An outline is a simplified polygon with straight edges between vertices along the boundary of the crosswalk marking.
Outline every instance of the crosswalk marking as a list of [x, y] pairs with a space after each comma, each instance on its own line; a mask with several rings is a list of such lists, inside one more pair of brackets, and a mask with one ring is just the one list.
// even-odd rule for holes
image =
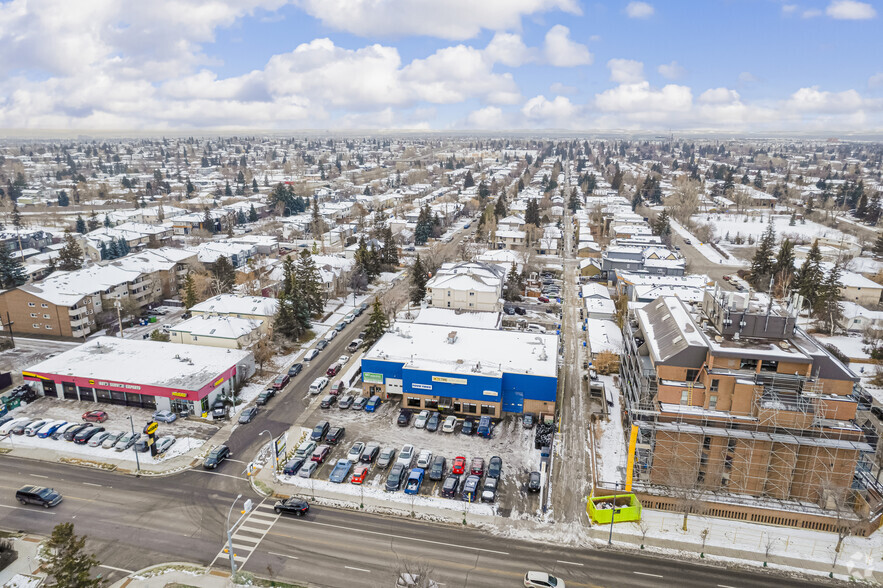
[[[280, 515], [276, 514], [272, 505], [262, 501], [251, 512], [233, 532], [231, 536], [233, 551], [233, 558], [240, 570], [249, 558], [278, 519]], [[230, 559], [226, 541], [212, 563], [219, 560], [225, 561]]]

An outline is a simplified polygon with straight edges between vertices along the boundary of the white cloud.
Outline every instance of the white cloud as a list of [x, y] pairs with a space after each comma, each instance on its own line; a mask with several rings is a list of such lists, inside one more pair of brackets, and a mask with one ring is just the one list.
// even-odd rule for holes
[[640, 82], [644, 79], [643, 72], [643, 63], [637, 61], [625, 59], [612, 59], [607, 62], [607, 66], [610, 70], [610, 80], [622, 84], [628, 84]]
[[484, 29], [502, 31], [519, 29], [524, 16], [556, 10], [577, 15], [581, 13], [577, 0], [483, 0], [479, 3], [472, 0], [447, 0], [443, 2], [436, 0], [296, 0], [296, 4], [329, 27], [366, 37], [379, 36], [425, 35], [452, 40], [465, 40], [476, 36]]
[[823, 12], [819, 9], [807, 9], [802, 12], [801, 17], [805, 19], [809, 19], [818, 17], [822, 16]]
[[870, 4], [853, 0], [833, 0], [827, 7], [825, 11], [827, 15], [834, 19], [853, 20], [862, 20], [871, 19], [876, 16], [876, 11]]
[[578, 93], [578, 88], [558, 82], [554, 82], [550, 87], [550, 92], [557, 95], [572, 95]]
[[527, 63], [538, 60], [537, 50], [526, 46], [519, 35], [510, 33], [496, 33], [488, 45], [485, 49], [485, 53], [492, 62], [498, 62], [511, 67], [517, 67]]
[[644, 81], [636, 83], [623, 84], [596, 95], [595, 104], [598, 109], [605, 112], [618, 112], [652, 116], [656, 114], [678, 112], [688, 112], [692, 105], [692, 94], [689, 87], [670, 84], [658, 90], [651, 88], [648, 82]]
[[592, 64], [594, 58], [585, 45], [573, 41], [569, 38], [570, 30], [562, 25], [556, 25], [549, 30], [545, 37], [545, 43], [544, 52], [547, 62], [551, 65], [558, 67], [571, 67]]
[[576, 112], [576, 108], [567, 97], [557, 96], [551, 101], [540, 95], [532, 98], [525, 103], [521, 110], [522, 114], [528, 119], [536, 121], [541, 121], [560, 120], [570, 118]]
[[626, 8], [626, 13], [629, 18], [637, 18], [641, 19], [648, 18], [654, 14], [655, 10], [653, 6], [645, 2], [637, 1], [633, 1], [628, 4]]
[[868, 81], [868, 87], [879, 87], [883, 86], [883, 72], [872, 75]]
[[489, 106], [472, 112], [468, 115], [466, 123], [468, 127], [479, 129], [498, 129], [503, 127], [505, 122], [503, 112], [499, 107], [493, 106]]
[[798, 6], [794, 4], [784, 4], [781, 8], [782, 14], [788, 16], [792, 15], [797, 12]]
[[739, 73], [738, 79], [739, 83], [744, 84], [750, 84], [757, 83], [761, 80], [751, 73], [746, 71]]
[[868, 105], [857, 91], [849, 90], [838, 92], [820, 91], [817, 86], [798, 89], [786, 102], [786, 108], [801, 112], [826, 113], [850, 113], [859, 110]]
[[706, 104], [723, 104], [739, 102], [740, 98], [739, 94], [736, 91], [725, 88], [715, 88], [704, 91], [698, 98], [698, 102]]
[[657, 69], [660, 74], [667, 79], [674, 80], [682, 78], [686, 74], [686, 70], [675, 61], [668, 64], [661, 64]]

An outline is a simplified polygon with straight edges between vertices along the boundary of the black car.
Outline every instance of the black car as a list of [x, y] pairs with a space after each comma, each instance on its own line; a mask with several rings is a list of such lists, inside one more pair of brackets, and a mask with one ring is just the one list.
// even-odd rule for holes
[[359, 461], [363, 463], [374, 463], [381, 448], [377, 445], [372, 443], [367, 445], [360, 456]]
[[461, 428], [461, 434], [466, 435], [473, 435], [475, 432], [475, 420], [471, 417], [466, 417], [463, 422]]
[[522, 423], [523, 427], [529, 429], [533, 427], [535, 423], [535, 414], [528, 412], [523, 414]]
[[527, 486], [528, 491], [533, 492], [539, 492], [541, 487], [541, 475], [539, 471], [530, 472], [528, 481]]
[[254, 419], [257, 414], [259, 410], [257, 406], [253, 406], [255, 407], [250, 407], [243, 410], [238, 420], [239, 424], [246, 424], [250, 422]]
[[320, 408], [331, 408], [335, 404], [337, 400], [337, 396], [329, 394], [322, 399], [320, 403]]
[[227, 418], [227, 408], [223, 400], [219, 399], [212, 404], [211, 409], [211, 413], [213, 418]]
[[502, 459], [498, 456], [492, 456], [488, 462], [487, 475], [490, 478], [500, 478], [501, 474], [502, 466]]
[[514, 315], [515, 311], [513, 307], [509, 306], [504, 306], [504, 313], [507, 315]]
[[255, 403], [260, 406], [263, 406], [267, 404], [269, 400], [273, 395], [268, 392], [269, 391], [265, 391], [260, 393], [256, 399]]
[[328, 345], [328, 341], [324, 339], [320, 339], [316, 344], [316, 349], [320, 350], [320, 351], [325, 349]]
[[325, 443], [331, 445], [335, 445], [339, 443], [345, 435], [345, 427], [336, 427], [328, 432], [325, 437]]
[[27, 426], [39, 419], [29, 419], [23, 421], [14, 427], [11, 431], [12, 434], [19, 435], [23, 435]]
[[429, 479], [434, 481], [441, 480], [444, 476], [446, 472], [446, 461], [445, 457], [436, 455], [432, 460], [428, 475]]
[[309, 511], [309, 506], [308, 502], [302, 499], [292, 497], [285, 500], [279, 501], [274, 505], [274, 511], [278, 514], [286, 513], [287, 514], [292, 514], [296, 516], [302, 516]]
[[283, 468], [283, 474], [288, 475], [296, 475], [308, 458], [305, 456], [295, 458], [286, 463]]
[[495, 502], [499, 482], [499, 478], [493, 478], [487, 477], [484, 482], [481, 493], [481, 502]]
[[397, 424], [402, 427], [410, 425], [411, 415], [412, 417], [412, 411], [405, 409], [401, 409], [397, 419]]
[[440, 418], [440, 414], [437, 412], [432, 412], [425, 426], [426, 430], [430, 432], [434, 432], [438, 430]]
[[22, 504], [36, 504], [48, 508], [55, 506], [62, 501], [62, 496], [52, 488], [48, 488], [29, 485], [23, 487], [16, 491], [15, 498]]
[[453, 498], [458, 496], [460, 484], [460, 476], [455, 474], [449, 474], [445, 479], [442, 490], [442, 497]]
[[293, 377], [297, 375], [302, 371], [303, 367], [303, 363], [296, 363], [289, 367], [288, 373], [289, 377]]
[[330, 428], [330, 424], [326, 421], [321, 421], [314, 427], [309, 440], [318, 442], [322, 441], [327, 433], [328, 433]]
[[386, 480], [385, 487], [386, 491], [398, 491], [400, 488], [406, 476], [405, 475], [406, 470], [404, 465], [400, 463], [393, 464], [393, 466]]
[[514, 310], [517, 315], [524, 315], [526, 314], [526, 310], [524, 308], [520, 307], [514, 307]]
[[84, 445], [88, 443], [93, 436], [105, 431], [105, 427], [95, 426], [84, 430], [79, 433], [75, 435], [73, 439], [74, 443]]
[[205, 469], [216, 469], [220, 463], [231, 456], [229, 448], [225, 445], [219, 445], [212, 450], [205, 459], [203, 465]]

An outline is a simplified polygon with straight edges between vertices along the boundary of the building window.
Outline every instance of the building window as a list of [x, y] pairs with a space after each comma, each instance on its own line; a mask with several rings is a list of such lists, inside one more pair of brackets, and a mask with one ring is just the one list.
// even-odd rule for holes
[[194, 335], [193, 334], [192, 339], [193, 341], [197, 341], [198, 339], [198, 337]]
[[463, 403], [462, 408], [462, 412], [470, 414], [476, 414], [477, 410], [477, 406], [474, 404]]
[[52, 326], [47, 324], [46, 326], [45, 324], [45, 329], [50, 330], [52, 329]]
[[686, 372], [686, 381], [695, 381], [697, 378], [699, 374], [699, 370], [695, 369], [688, 369]]
[[454, 402], [452, 406], [453, 410], [456, 412], [461, 412], [461, 403], [458, 402]]
[[449, 297], [451, 296], [451, 292], [449, 289], [447, 292], [447, 296]]
[[740, 369], [747, 370], [756, 371], [758, 363], [758, 359], [742, 359], [740, 365]]
[[481, 405], [481, 414], [484, 415], [495, 415], [496, 413], [496, 407], [493, 405]]
[[51, 318], [49, 314], [44, 314], [43, 317], [45, 319], [49, 319]]
[[428, 409], [437, 410], [438, 408], [438, 401], [433, 399], [424, 399], [424, 408]]
[[763, 360], [761, 363], [761, 371], [776, 372], [778, 367], [778, 361], [770, 360]]
[[710, 391], [713, 392], [717, 392], [719, 388], [719, 379], [712, 379], [710, 385]]
[[48, 308], [48, 304], [42, 303], [41, 306], [41, 308]]
[[716, 395], [711, 395], [709, 398], [709, 410], [716, 410], [716, 406], [718, 398], [718, 396]]
[[680, 403], [682, 405], [687, 405], [689, 402], [689, 390], [682, 390], [682, 393]]
[[30, 317], [33, 318], [37, 318], [38, 316], [38, 314], [36, 313], [30, 313]]
[[33, 325], [32, 323], [32, 328], [39, 329], [40, 327], [40, 325], [36, 323], [34, 323]]
[[447, 301], [447, 307], [450, 308], [451, 306], [451, 305], [450, 301]]
[[29, 302], [28, 305], [28, 307], [34, 307], [36, 306], [35, 303], [31, 302]]
[[421, 407], [421, 399], [419, 398], [409, 397], [407, 400], [407, 405], [408, 407], [419, 408]]
[[474, 296], [474, 292], [471, 292], [470, 290], [469, 295], [470, 296]]

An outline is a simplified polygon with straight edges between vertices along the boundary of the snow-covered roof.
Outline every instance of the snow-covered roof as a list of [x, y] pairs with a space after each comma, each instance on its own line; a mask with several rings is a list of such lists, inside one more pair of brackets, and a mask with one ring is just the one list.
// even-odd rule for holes
[[22, 285], [20, 289], [46, 301], [61, 306], [72, 306], [88, 295], [93, 295], [119, 286], [135, 280], [142, 274], [138, 271], [125, 269], [111, 265], [95, 265], [78, 270], [69, 272], [57, 271], [38, 283]]
[[231, 294], [222, 294], [206, 300], [192, 307], [191, 311], [195, 313], [203, 313], [233, 315], [256, 315], [270, 317], [274, 317], [278, 309], [278, 301], [274, 298], [251, 296], [238, 296]]
[[247, 351], [200, 346], [111, 337], [100, 337], [31, 366], [27, 371], [42, 374], [65, 375], [93, 379], [105, 379], [120, 382], [188, 390], [199, 390], [226, 370], [252, 355]]
[[169, 331], [174, 332], [188, 333], [197, 336], [227, 339], [236, 339], [249, 334], [262, 325], [264, 321], [262, 320], [239, 318], [231, 316], [216, 316], [204, 314], [195, 316], [172, 327]]
[[[498, 377], [502, 372], [528, 374], [556, 378], [557, 370], [558, 336], [553, 334], [547, 335], [533, 333], [466, 328], [420, 324], [397, 324], [378, 341], [363, 358], [384, 361], [399, 361], [411, 369], [431, 371], [471, 373]], [[456, 331], [455, 343], [447, 343], [451, 331]]]
[[617, 354], [621, 354], [623, 347], [623, 341], [622, 332], [613, 321], [608, 320], [592, 319], [587, 319], [587, 331], [589, 339], [589, 345], [592, 353], [611, 352]]
[[417, 324], [425, 324], [440, 325], [452, 327], [463, 327], [481, 329], [490, 329], [495, 330], [499, 329], [501, 321], [501, 312], [460, 311], [453, 309], [434, 307], [424, 307], [413, 321]]

